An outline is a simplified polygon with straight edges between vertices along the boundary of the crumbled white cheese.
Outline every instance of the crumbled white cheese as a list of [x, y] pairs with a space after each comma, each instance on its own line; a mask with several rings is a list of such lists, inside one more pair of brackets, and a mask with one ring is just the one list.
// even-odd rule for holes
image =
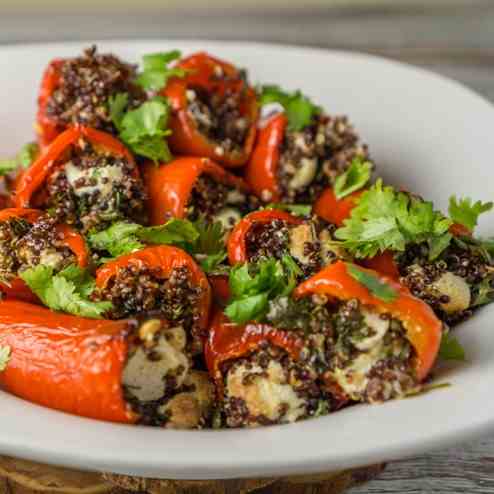
[[448, 271], [443, 274], [433, 283], [433, 287], [442, 295], [445, 295], [449, 297], [449, 301], [446, 303], [441, 303], [440, 306], [445, 312], [449, 314], [463, 311], [469, 308], [471, 301], [471, 294], [470, 287], [464, 278], [463, 278]]
[[[66, 164], [65, 169], [67, 180], [74, 190], [74, 192], [78, 197], [87, 194], [91, 194], [98, 190], [102, 198], [110, 196], [112, 195], [114, 184], [122, 181], [123, 177], [123, 172], [121, 167], [116, 165], [107, 166], [99, 168], [95, 168], [81, 169], [70, 162]], [[93, 186], [89, 186], [75, 187], [75, 183], [82, 178], [87, 179], [96, 179], [97, 184]]]
[[290, 229], [289, 234], [289, 249], [290, 255], [303, 264], [308, 264], [310, 261], [310, 256], [305, 253], [305, 247], [306, 243], [313, 243], [315, 240], [315, 234], [311, 225], [305, 223]]
[[241, 220], [241, 214], [237, 209], [228, 207], [223, 207], [214, 217], [214, 221], [220, 222], [225, 230], [229, 230], [237, 223]]
[[316, 174], [317, 170], [317, 159], [315, 158], [310, 159], [305, 157], [301, 159], [301, 165], [291, 179], [289, 183], [290, 189], [295, 190], [303, 188], [309, 185], [313, 180]]

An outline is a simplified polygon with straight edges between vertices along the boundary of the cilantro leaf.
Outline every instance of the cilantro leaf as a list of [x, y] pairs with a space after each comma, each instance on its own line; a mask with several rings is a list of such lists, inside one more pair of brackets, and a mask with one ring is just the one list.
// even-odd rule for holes
[[475, 290], [476, 294], [472, 303], [472, 307], [476, 307], [488, 304], [494, 302], [494, 275], [485, 278], [479, 284], [475, 286]]
[[172, 131], [167, 128], [170, 111], [168, 100], [160, 96], [156, 96], [145, 102], [135, 109], [124, 111], [129, 97], [123, 93], [119, 93], [108, 100], [110, 114], [113, 122], [118, 131], [123, 142], [137, 154], [148, 158], [156, 162], [167, 162], [171, 160], [172, 156], [165, 138], [170, 135]]
[[302, 216], [310, 216], [312, 209], [312, 205], [298, 204], [289, 204], [275, 203], [271, 203], [265, 206], [266, 209], [275, 209], [289, 212], [295, 215]]
[[137, 234], [143, 227], [137, 224], [124, 222], [115, 223], [105, 230], [98, 232], [89, 234], [88, 241], [93, 250], [107, 251], [112, 257], [116, 257], [136, 251], [144, 246], [138, 239]]
[[470, 198], [463, 198], [458, 200], [455, 195], [450, 197], [448, 213], [454, 222], [462, 225], [473, 231], [477, 225], [480, 214], [490, 211], [493, 207], [494, 203], [492, 202], [483, 203], [480, 201], [473, 203]]
[[444, 333], [442, 336], [439, 352], [439, 358], [446, 360], [454, 360], [465, 361], [465, 353], [464, 349], [458, 340], [453, 336], [448, 333]]
[[225, 309], [225, 314], [234, 322], [241, 324], [253, 320], [263, 320], [269, 310], [269, 302], [279, 296], [288, 296], [296, 285], [295, 275], [299, 274], [300, 269], [293, 259], [287, 255], [282, 260], [270, 259], [256, 263], [246, 263], [234, 266], [230, 271], [229, 282], [231, 298]]
[[3, 176], [19, 168], [25, 168], [29, 167], [39, 153], [39, 148], [38, 144], [34, 142], [31, 142], [24, 145], [17, 154], [15, 158], [13, 159], [0, 160], [0, 176]]
[[4, 371], [6, 368], [10, 359], [11, 355], [11, 350], [10, 346], [4, 345], [6, 346], [0, 346], [0, 372]]
[[353, 264], [347, 263], [346, 265], [348, 274], [367, 288], [372, 295], [381, 300], [387, 303], [391, 303], [396, 299], [398, 295], [395, 289], [375, 275], [367, 271], [365, 271]]
[[183, 77], [187, 74], [185, 70], [177, 67], [173, 68], [168, 67], [169, 64], [181, 57], [181, 52], [177, 50], [173, 50], [173, 51], [150, 54], [143, 56], [143, 72], [139, 74], [136, 81], [142, 88], [148, 91], [159, 91], [165, 87], [170, 77]]
[[193, 223], [187, 220], [173, 218], [163, 225], [158, 226], [141, 228], [137, 233], [138, 238], [143, 241], [154, 244], [172, 244], [186, 249], [188, 244], [193, 244], [199, 239], [199, 233]]
[[[372, 257], [379, 253], [387, 250], [404, 251], [407, 244], [424, 242], [432, 239], [436, 240], [447, 232], [452, 221], [433, 209], [433, 204], [405, 193], [396, 191], [393, 187], [383, 185], [382, 180], [378, 180], [372, 187], [362, 193], [356, 206], [352, 211], [350, 217], [345, 220], [343, 226], [336, 230], [335, 237], [342, 241], [342, 246], [359, 258]], [[443, 237], [440, 246], [443, 250], [446, 246], [447, 237]]]
[[291, 93], [283, 91], [279, 86], [273, 85], [266, 85], [261, 87], [260, 96], [260, 104], [263, 105], [271, 103], [278, 103], [284, 108], [288, 121], [288, 127], [290, 131], [299, 131], [311, 123], [313, 117], [321, 112], [321, 108], [313, 104], [310, 99], [303, 95], [299, 90]]
[[341, 199], [354, 192], [364, 187], [368, 182], [370, 178], [372, 169], [372, 164], [368, 161], [364, 161], [359, 157], [355, 157], [347, 170], [336, 178], [334, 186], [334, 191], [337, 199]]
[[80, 268], [74, 267], [69, 267], [55, 275], [52, 268], [47, 266], [39, 265], [33, 268], [30, 268], [21, 272], [20, 276], [45, 305], [51, 309], [79, 316], [91, 318], [100, 318], [113, 307], [111, 302], [104, 301], [100, 302], [94, 302], [88, 298], [94, 289], [95, 285], [90, 275]]

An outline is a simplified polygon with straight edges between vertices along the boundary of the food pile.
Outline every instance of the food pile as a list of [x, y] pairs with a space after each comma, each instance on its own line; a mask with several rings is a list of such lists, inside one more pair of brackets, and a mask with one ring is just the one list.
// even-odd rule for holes
[[112, 54], [99, 54], [94, 46], [75, 58], [52, 60], [42, 77], [36, 120], [37, 141], [24, 146], [15, 159], [0, 161], [4, 190], [0, 198], [0, 384], [9, 392], [41, 405], [95, 419], [172, 428], [230, 428], [281, 424], [329, 414], [347, 406], [407, 397], [430, 389], [433, 369], [439, 359], [463, 360], [465, 352], [450, 330], [494, 298], [494, 240], [474, 236], [479, 217], [494, 205], [452, 195], [447, 216], [413, 191], [398, 189], [379, 178], [379, 164], [346, 116], [330, 114], [299, 91], [290, 92], [273, 85], [251, 86], [246, 71], [203, 52], [184, 57], [177, 51], [146, 54], [140, 69]]

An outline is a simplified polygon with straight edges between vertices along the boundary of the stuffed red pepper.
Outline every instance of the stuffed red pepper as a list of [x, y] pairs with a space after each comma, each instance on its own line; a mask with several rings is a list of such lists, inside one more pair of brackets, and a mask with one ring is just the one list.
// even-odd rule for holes
[[162, 94], [170, 100], [172, 113], [169, 123], [172, 133], [168, 140], [171, 150], [176, 153], [210, 158], [227, 167], [236, 167], [244, 165], [248, 160], [254, 143], [258, 113], [258, 105], [255, 93], [245, 80], [244, 73], [228, 63], [215, 58], [205, 53], [196, 53], [178, 62], [177, 67], [185, 70], [185, 77], [170, 79]]

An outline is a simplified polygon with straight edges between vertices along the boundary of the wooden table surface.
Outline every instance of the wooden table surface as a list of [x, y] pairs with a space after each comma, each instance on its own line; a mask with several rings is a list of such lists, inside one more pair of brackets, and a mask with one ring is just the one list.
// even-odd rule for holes
[[[397, 0], [391, 5], [328, 8], [311, 11], [300, 9], [278, 11], [274, 9], [267, 13], [252, 9], [241, 12], [197, 9], [177, 12], [156, 12], [124, 16], [117, 8], [110, 14], [96, 16], [86, 12], [76, 16], [72, 14], [41, 15], [0, 14], [0, 43], [78, 39], [165, 37], [228, 39], [264, 41], [356, 50], [382, 55], [424, 67], [463, 82], [494, 102], [494, 2], [478, 0], [427, 2], [403, 2]], [[486, 437], [481, 441], [391, 464], [379, 478], [369, 483], [351, 490], [351, 494], [372, 493], [435, 493], [439, 494], [468, 493], [494, 493], [494, 438]]]

